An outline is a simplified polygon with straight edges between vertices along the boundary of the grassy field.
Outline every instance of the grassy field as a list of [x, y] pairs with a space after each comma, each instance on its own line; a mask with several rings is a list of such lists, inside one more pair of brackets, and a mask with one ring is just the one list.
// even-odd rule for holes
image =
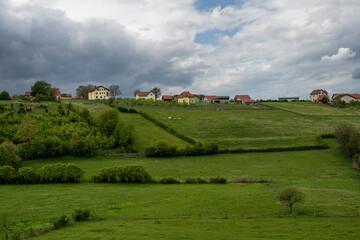
[[[96, 219], [105, 220], [79, 223], [48, 233], [38, 238], [45, 239], [256, 239], [355, 239], [359, 236], [360, 210], [360, 173], [358, 169], [353, 168], [351, 160], [345, 157], [333, 139], [327, 139], [330, 149], [292, 152], [229, 154], [190, 157], [154, 158], [113, 156], [88, 158], [64, 157], [48, 159], [40, 159], [23, 162], [23, 166], [38, 168], [48, 163], [71, 162], [80, 166], [85, 172], [85, 179], [79, 184], [0, 185], [0, 219], [6, 216], [12, 230], [32, 227], [41, 227], [64, 214], [70, 216], [76, 208], [89, 209]], [[222, 148], [283, 146], [313, 144], [316, 135], [331, 132], [334, 125], [347, 120], [359, 127], [360, 121], [358, 116], [320, 116], [304, 115], [281, 110], [229, 110], [231, 111], [140, 108], [152, 116], [181, 132], [196, 139], [217, 142]], [[171, 176], [184, 182], [187, 177], [202, 177], [206, 179], [217, 176], [226, 177], [230, 182], [240, 178], [269, 180], [271, 184], [177, 184], [173, 185], [153, 184], [99, 184], [89, 183], [90, 178], [104, 167], [140, 165], [156, 180]], [[184, 147], [185, 143], [137, 114], [125, 114], [119, 112], [122, 121], [135, 125], [137, 139], [135, 145], [141, 151], [158, 140], [164, 140]], [[295, 205], [296, 218], [277, 218], [279, 213], [284, 214], [286, 209], [276, 199], [277, 192], [289, 186], [296, 187], [307, 195], [305, 202]], [[71, 101], [75, 107], [87, 107], [95, 115], [108, 106], [88, 101]], [[314, 212], [326, 215], [335, 217], [313, 217]], [[258, 219], [239, 219], [252, 216], [263, 216]], [[124, 218], [128, 220], [114, 221], [107, 220]], [[0, 238], [4, 229], [0, 226]], [[148, 220], [142, 220], [146, 215]]]
[[238, 220], [240, 219], [214, 220], [205, 219], [199, 220], [170, 220], [114, 221], [91, 222], [85, 223], [78, 223], [72, 226], [56, 231], [52, 232], [41, 237], [39, 239], [55, 240], [62, 239], [90, 240], [130, 239], [174, 239], [178, 240], [183, 239], [231, 239], [242, 240], [255, 239], [304, 240], [327, 240], [350, 239], [357, 239], [360, 234], [359, 223], [358, 219], [350, 218], [336, 218], [326, 219], [306, 218], [298, 219], [254, 219]]
[[[218, 144], [220, 148], [226, 149], [243, 148], [259, 148], [310, 145], [315, 144], [315, 139], [317, 135], [331, 133], [335, 125], [344, 122], [349, 122], [360, 128], [360, 116], [348, 116], [343, 118], [332, 116], [305, 116], [281, 110], [262, 110], [256, 111], [252, 110], [226, 111], [218, 111], [182, 110], [139, 108], [138, 109], [147, 113], [153, 117], [178, 131], [195, 139], [207, 142], [214, 142]], [[328, 107], [336, 112], [338, 109]], [[167, 117], [171, 117], [170, 121]]]
[[358, 109], [354, 108], [338, 108], [332, 107], [328, 105], [318, 103], [310, 102], [268, 102], [263, 104], [277, 108], [292, 112], [306, 115], [327, 116], [360, 116], [360, 112]]
[[[126, 114], [119, 112], [120, 117], [120, 121], [126, 124], [131, 124], [135, 127], [134, 131], [135, 139], [134, 145], [135, 149], [141, 153], [144, 153], [145, 149], [150, 146], [153, 146], [157, 139], [161, 139], [165, 141], [170, 142], [180, 147], [184, 147], [187, 143], [184, 141], [165, 131], [159, 127], [145, 119], [137, 114]], [[82, 100], [78, 100], [74, 101], [66, 101], [71, 103], [75, 106], [81, 108], [88, 108], [92, 115], [96, 118], [99, 113], [105, 109], [110, 109], [107, 105], [95, 102], [88, 101]]]

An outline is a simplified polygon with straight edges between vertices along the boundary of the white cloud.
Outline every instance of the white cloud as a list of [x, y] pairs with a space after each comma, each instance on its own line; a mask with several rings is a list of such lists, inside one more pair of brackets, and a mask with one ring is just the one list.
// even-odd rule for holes
[[342, 61], [347, 60], [351, 58], [354, 58], [356, 54], [356, 52], [349, 48], [339, 48], [337, 53], [331, 56], [322, 56], [321, 61], [326, 62]]

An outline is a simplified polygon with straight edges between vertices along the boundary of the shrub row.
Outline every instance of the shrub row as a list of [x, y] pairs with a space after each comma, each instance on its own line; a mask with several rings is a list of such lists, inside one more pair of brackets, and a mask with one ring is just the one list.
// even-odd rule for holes
[[302, 146], [282, 147], [269, 148], [259, 149], [245, 149], [241, 148], [235, 149], [229, 149], [219, 150], [219, 153], [225, 154], [226, 153], [253, 153], [270, 152], [274, 152], [293, 151], [312, 150], [323, 149], [327, 149], [330, 147], [326, 144], [319, 144], [317, 145], [308, 145]]
[[[203, 184], [210, 183], [223, 184], [227, 183], [227, 179], [222, 177], [216, 176], [218, 177], [212, 178], [211, 177], [209, 181], [200, 177], [194, 178], [187, 178], [185, 181], [186, 184], [197, 184], [195, 183]], [[160, 180], [161, 185], [162, 184], [179, 184], [180, 182], [180, 181], [172, 177], [165, 177]]]
[[74, 183], [79, 182], [82, 178], [84, 174], [83, 170], [78, 166], [72, 163], [64, 164], [66, 163], [58, 163], [56, 164], [49, 164], [45, 165], [36, 171], [32, 167], [27, 167], [19, 168], [17, 172], [13, 167], [9, 166], [0, 166], [0, 184], [25, 184], [48, 183]]
[[119, 106], [118, 109], [120, 112], [127, 113], [138, 113], [138, 111], [132, 108], [127, 108]]
[[98, 183], [151, 183], [152, 179], [150, 175], [146, 172], [142, 166], [127, 166], [125, 167], [120, 167], [106, 168], [101, 170], [99, 174], [92, 177], [92, 181]]
[[146, 148], [145, 153], [145, 157], [159, 157], [180, 156], [191, 156], [218, 154], [219, 150], [217, 145], [213, 143], [207, 144], [203, 144], [199, 142], [193, 145], [188, 145], [183, 149], [177, 149], [177, 145], [169, 145], [168, 143], [164, 142], [159, 142], [154, 146]]
[[139, 111], [139, 114], [145, 118], [146, 119], [152, 122], [158, 126], [162, 128], [166, 131], [189, 143], [191, 144], [195, 144], [196, 142], [195, 140], [178, 132], [172, 128], [157, 120], [152, 117], [146, 113]]
[[355, 160], [359, 161], [360, 159], [360, 132], [353, 126], [349, 124], [345, 123], [344, 124], [340, 124], [335, 127], [334, 130], [334, 135], [336, 139], [337, 143], [341, 145], [342, 149], [347, 156], [351, 157]]

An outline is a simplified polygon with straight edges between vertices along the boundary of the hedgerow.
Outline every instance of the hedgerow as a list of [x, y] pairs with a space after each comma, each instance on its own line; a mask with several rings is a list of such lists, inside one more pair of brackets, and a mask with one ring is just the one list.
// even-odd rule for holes
[[92, 181], [98, 183], [150, 183], [153, 181], [151, 176], [145, 170], [142, 166], [124, 166], [126, 167], [121, 167], [105, 168], [100, 171], [99, 174], [92, 177]]

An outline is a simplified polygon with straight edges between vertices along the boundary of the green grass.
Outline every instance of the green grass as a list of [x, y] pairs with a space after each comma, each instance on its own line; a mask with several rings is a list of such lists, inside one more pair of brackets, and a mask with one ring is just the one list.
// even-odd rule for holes
[[[131, 164], [143, 166], [156, 180], [165, 177], [174, 177], [184, 182], [187, 177], [202, 177], [208, 179], [218, 175], [226, 178], [231, 181], [241, 178], [256, 179], [265, 179], [271, 181], [272, 185], [278, 190], [291, 186], [295, 186], [301, 189], [307, 195], [307, 201], [299, 206], [298, 211], [304, 214], [311, 214], [315, 211], [321, 211], [330, 214], [334, 212], [338, 214], [356, 212], [360, 213], [360, 205], [356, 204], [360, 201], [360, 172], [352, 167], [351, 161], [342, 155], [339, 148], [332, 140], [328, 140], [332, 148], [325, 150], [269, 153], [260, 153], [232, 154], [192, 157], [182, 157], [157, 159], [113, 157], [109, 158], [93, 158], [89, 159], [83, 158], [65, 157], [57, 159], [46, 159], [24, 162], [24, 166], [31, 166], [38, 168], [46, 163], [65, 162], [74, 162], [84, 169], [86, 182], [101, 169], [105, 167], [123, 166]], [[77, 187], [81, 188], [81, 184]]]
[[214, 220], [205, 219], [199, 220], [155, 220], [121, 221], [107, 221], [97, 222], [77, 223], [71, 226], [43, 235], [39, 239], [55, 240], [60, 239], [92, 240], [99, 239], [103, 240], [112, 239], [204, 239], [208, 240], [213, 239], [242, 239], [246, 240], [251, 239], [266, 239], [301, 240], [305, 239], [310, 240], [314, 239], [321, 240], [357, 239], [360, 234], [360, 229], [358, 226], [359, 218], [333, 218], [327, 219], [307, 218], [297, 219], [256, 219], [238, 220], [240, 219]]
[[360, 112], [354, 108], [355, 109], [347, 108], [338, 108], [323, 104], [311, 102], [266, 102], [268, 103], [264, 103], [264, 104], [272, 107], [279, 108], [284, 110], [293, 112], [306, 115], [327, 116], [360, 116]]
[[[176, 145], [180, 147], [184, 147], [187, 143], [186, 142], [167, 132], [161, 128], [149, 121], [145, 119], [138, 114], [127, 114], [119, 112], [120, 117], [120, 121], [126, 124], [132, 124], [134, 127], [134, 131], [135, 139], [134, 146], [136, 150], [142, 154], [144, 153], [146, 148], [154, 145], [157, 141], [161, 140], [169, 142]], [[88, 108], [92, 115], [96, 118], [100, 112], [110, 108], [104, 104], [91, 101], [79, 100], [66, 101], [71, 102], [74, 106], [82, 108]]]
[[[343, 122], [350, 122], [360, 129], [360, 117], [351, 116], [343, 118], [332, 116], [327, 117], [321, 116], [305, 116], [281, 110], [261, 110], [217, 111], [211, 110], [207, 111], [193, 110], [175, 110], [167, 109], [139, 108], [153, 117], [180, 132], [195, 139], [206, 142], [214, 142], [218, 144], [221, 149], [248, 148], [284, 147], [291, 146], [312, 145], [316, 144], [315, 139], [318, 135], [322, 134], [331, 133], [336, 125]], [[171, 117], [170, 121], [167, 117]]]

